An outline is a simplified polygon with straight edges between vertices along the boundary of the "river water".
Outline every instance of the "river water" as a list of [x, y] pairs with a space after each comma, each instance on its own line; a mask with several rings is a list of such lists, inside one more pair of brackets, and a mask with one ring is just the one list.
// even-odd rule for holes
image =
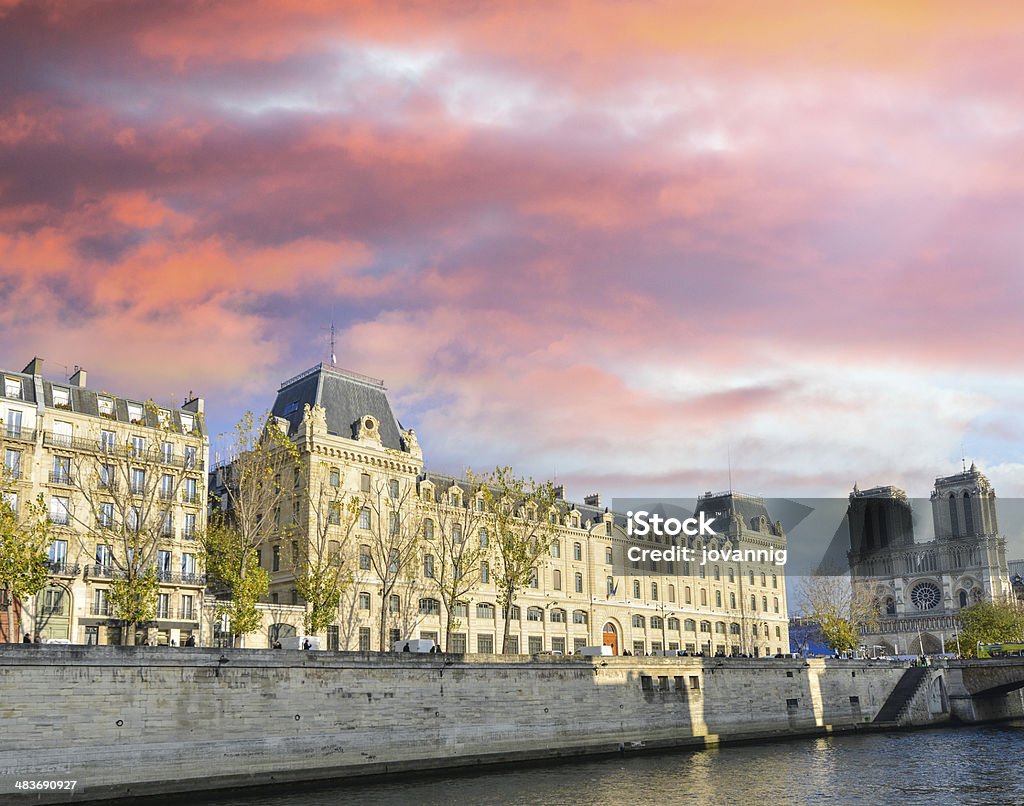
[[250, 790], [239, 794], [189, 799], [196, 806], [334, 806], [341, 803], [386, 804], [489, 806], [548, 804], [554, 806], [645, 806], [649, 804], [752, 804], [759, 806], [812, 803], [835, 804], [962, 804], [1002, 806], [1024, 803], [1024, 724], [878, 734], [874, 733], [736, 746], [707, 750], [643, 754], [498, 771], [471, 773], [368, 784], [342, 784], [292, 792]]

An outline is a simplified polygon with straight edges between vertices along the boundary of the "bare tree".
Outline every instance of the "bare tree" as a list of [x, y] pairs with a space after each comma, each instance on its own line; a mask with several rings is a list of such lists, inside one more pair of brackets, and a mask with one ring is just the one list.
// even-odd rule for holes
[[413, 578], [415, 574], [422, 535], [422, 515], [414, 500], [414, 485], [393, 479], [388, 481], [378, 480], [373, 484], [369, 493], [365, 493], [358, 515], [362, 526], [368, 527], [368, 545], [369, 565], [381, 581], [381, 602], [379, 624], [379, 651], [387, 651], [387, 627], [390, 598], [400, 580]]
[[821, 636], [833, 651], [843, 653], [854, 651], [860, 644], [860, 635], [877, 628], [879, 616], [879, 602], [867, 587], [853, 584], [849, 577], [837, 571], [833, 573], [820, 573], [813, 576], [803, 577], [797, 587], [797, 597], [801, 616], [819, 627]]
[[238, 647], [244, 644], [244, 636], [260, 627], [263, 618], [255, 605], [267, 594], [270, 578], [258, 561], [258, 548], [272, 538], [291, 535], [290, 527], [280, 525], [280, 511], [283, 501], [291, 498], [296, 474], [300, 473], [297, 448], [277, 422], [268, 413], [258, 417], [247, 411], [233, 430], [226, 460], [218, 470], [222, 492], [213, 502], [215, 509], [202, 541], [206, 566], [212, 577], [228, 590], [230, 598], [218, 603], [217, 615], [227, 615]]
[[481, 491], [485, 507], [489, 513], [494, 533], [494, 546], [498, 567], [495, 571], [496, 582], [502, 599], [505, 616], [502, 647], [502, 653], [507, 654], [510, 649], [510, 616], [518, 591], [529, 585], [544, 559], [549, 554], [556, 535], [555, 512], [557, 497], [555, 489], [550, 482], [541, 483], [515, 476], [510, 467], [498, 468], [484, 479]]
[[441, 492], [441, 498], [429, 504], [423, 520], [425, 545], [425, 573], [428, 583], [432, 583], [440, 598], [444, 609], [444, 646], [446, 652], [451, 652], [451, 634], [458, 626], [454, 610], [480, 582], [483, 570], [491, 557], [491, 531], [485, 496], [481, 493], [482, 481], [467, 469], [465, 482], [459, 485], [461, 493], [457, 494], [451, 489]]
[[[90, 576], [111, 579], [107, 591], [109, 613], [123, 622], [122, 644], [134, 644], [136, 626], [153, 620], [156, 615], [160, 576], [170, 571], [157, 565], [158, 551], [173, 540], [173, 517], [171, 508], [185, 482], [187, 468], [170, 466], [162, 456], [159, 441], [149, 433], [145, 436], [133, 436], [123, 443], [101, 443], [98, 455], [77, 451], [67, 457], [60, 453], [62, 437], [55, 436], [55, 454], [51, 480], [74, 489], [77, 501], [57, 495], [51, 499], [50, 518], [57, 526], [73, 525], [84, 552], [95, 552], [95, 564], [86, 568]], [[150, 401], [146, 407], [156, 409]], [[166, 428], [155, 433], [167, 433]]]
[[342, 474], [336, 467], [316, 475], [304, 485], [307, 514], [307, 525], [305, 539], [301, 541], [296, 566], [296, 588], [307, 604], [304, 624], [306, 633], [316, 635], [328, 627], [337, 617], [342, 596], [352, 581], [350, 539], [363, 505], [360, 497], [345, 490], [341, 482]]

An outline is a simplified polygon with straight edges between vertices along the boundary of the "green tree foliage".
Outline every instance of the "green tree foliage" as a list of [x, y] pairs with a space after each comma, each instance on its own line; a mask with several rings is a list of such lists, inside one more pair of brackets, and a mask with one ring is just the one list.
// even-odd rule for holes
[[261, 545], [290, 536], [294, 527], [280, 524], [280, 507], [295, 487], [294, 480], [300, 476], [298, 449], [285, 432], [268, 413], [258, 417], [247, 410], [230, 435], [227, 461], [218, 469], [225, 491], [221, 499], [213, 502], [215, 509], [205, 534], [200, 537], [206, 567], [214, 580], [226, 588], [229, 597], [218, 603], [217, 614], [228, 616], [237, 645], [242, 645], [246, 634], [259, 628], [262, 622], [256, 605], [267, 593], [270, 577], [257, 561], [257, 551]]
[[821, 636], [832, 650], [839, 653], [853, 652], [861, 645], [861, 635], [874, 629], [878, 622], [878, 604], [865, 588], [854, 586], [848, 576], [837, 573], [824, 573], [803, 579], [799, 589], [800, 610], [802, 615], [819, 626]]
[[347, 493], [341, 481], [344, 475], [339, 469], [336, 485], [331, 483], [331, 471], [327, 469], [304, 486], [307, 523], [304, 540], [300, 542], [295, 572], [296, 587], [306, 604], [304, 626], [306, 634], [317, 635], [335, 621], [342, 595], [351, 583], [351, 567], [343, 548], [350, 545], [350, 537], [362, 507], [361, 497]]
[[18, 637], [13, 630], [14, 601], [33, 596], [46, 585], [48, 570], [46, 548], [52, 539], [52, 528], [42, 496], [36, 501], [25, 502], [21, 518], [6, 499], [0, 500], [0, 587], [3, 591], [6, 604], [8, 641], [17, 641]]
[[[986, 644], [1020, 642], [1024, 641], [1024, 612], [1014, 603], [982, 601], [960, 610], [959, 617], [961, 628], [959, 634], [959, 650], [964, 657], [977, 657], [977, 647], [979, 643]], [[947, 651], [957, 651], [958, 643], [955, 637], [947, 641], [946, 647]]]
[[486, 496], [482, 493], [483, 480], [467, 469], [465, 483], [461, 484], [462, 494], [454, 503], [451, 490], [438, 492], [439, 499], [427, 502], [424, 520], [424, 552], [433, 559], [431, 574], [425, 581], [435, 586], [444, 610], [444, 636], [442, 640], [447, 652], [451, 652], [451, 633], [460, 626], [455, 616], [455, 606], [464, 601], [481, 580], [482, 569], [491, 557], [492, 528], [486, 506]]
[[505, 612], [502, 653], [507, 654], [510, 650], [510, 613], [518, 592], [529, 585], [550, 551], [555, 537], [555, 527], [557, 495], [554, 487], [550, 482], [538, 483], [533, 480], [516, 476], [510, 467], [500, 467], [484, 478], [481, 490], [486, 509], [489, 513], [493, 530], [494, 551], [498, 566], [494, 571], [495, 580]]

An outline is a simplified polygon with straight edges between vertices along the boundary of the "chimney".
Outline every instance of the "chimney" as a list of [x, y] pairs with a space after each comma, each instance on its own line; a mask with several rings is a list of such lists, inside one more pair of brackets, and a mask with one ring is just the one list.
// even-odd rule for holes
[[564, 500], [565, 496], [565, 489], [564, 485], [558, 485], [554, 487], [554, 495], [556, 500]]
[[84, 388], [87, 384], [87, 374], [86, 370], [80, 367], [76, 367], [76, 370], [69, 380], [70, 385]]
[[200, 397], [195, 397], [190, 395], [190, 399], [183, 404], [181, 408], [186, 411], [189, 411], [198, 414], [204, 414], [204, 399]]
[[584, 497], [584, 503], [589, 506], [600, 507], [601, 503], [600, 495], [596, 493]]
[[22, 373], [35, 376], [42, 376], [42, 371], [43, 359], [35, 356], [24, 369]]

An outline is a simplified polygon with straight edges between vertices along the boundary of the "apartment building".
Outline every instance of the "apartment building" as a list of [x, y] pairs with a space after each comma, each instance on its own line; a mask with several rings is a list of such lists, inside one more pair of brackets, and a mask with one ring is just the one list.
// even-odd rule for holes
[[[23, 512], [27, 502], [42, 497], [53, 525], [53, 540], [48, 549], [49, 584], [30, 601], [19, 602], [20, 630], [74, 643], [115, 644], [127, 642], [181, 643], [198, 630], [205, 581], [196, 536], [206, 525], [208, 441], [203, 421], [203, 400], [196, 397], [179, 406], [164, 406], [88, 388], [86, 370], [78, 369], [65, 381], [47, 380], [42, 375], [42, 359], [35, 358], [20, 372], [0, 370], [0, 447], [6, 467], [4, 497], [16, 511]], [[152, 618], [138, 624], [134, 635], [126, 635], [126, 623], [112, 594], [118, 580], [145, 574], [154, 569], [158, 585]]]
[[[332, 554], [351, 571], [351, 582], [326, 637], [326, 648], [367, 651], [409, 638], [426, 638], [447, 645], [445, 605], [438, 589], [445, 557], [439, 533], [445, 522], [465, 532], [460, 538], [493, 549], [480, 489], [462, 479], [429, 470], [414, 430], [396, 421], [382, 381], [321, 364], [281, 384], [271, 412], [299, 449], [299, 469], [294, 478], [294, 496], [274, 516], [283, 526], [280, 536], [259, 547], [260, 562], [270, 573], [269, 605], [303, 605], [295, 580], [305, 540], [319, 539], [318, 495], [311, 495], [307, 485], [326, 486], [336, 502], [359, 501], [357, 518], [332, 517], [327, 529]], [[714, 655], [772, 655], [790, 650], [783, 569], [770, 563], [681, 563], [656, 571], [649, 563], [629, 562], [625, 553], [638, 540], [626, 534], [626, 516], [603, 507], [598, 494], [573, 502], [560, 489], [550, 512], [538, 514], [550, 520], [553, 531], [551, 552], [538, 563], [533, 580], [519, 592], [510, 613], [505, 613], [499, 596], [496, 552], [482, 551], [472, 590], [453, 604], [452, 652], [501, 652], [506, 617], [510, 623], [510, 647], [515, 653], [571, 652], [585, 645], [607, 644], [617, 653], [647, 654], [673, 648]], [[701, 495], [697, 505], [728, 526], [712, 546], [739, 548], [784, 547], [786, 538], [778, 521], [773, 523], [762, 499], [731, 492]], [[404, 563], [393, 584], [386, 584], [373, 552], [385, 518], [390, 531], [414, 524], [419, 536], [415, 561]], [[268, 633], [246, 643], [268, 642], [294, 631], [294, 622], [268, 624]], [[394, 511], [375, 502], [391, 500]], [[218, 484], [218, 474], [212, 473], [211, 489]]]

